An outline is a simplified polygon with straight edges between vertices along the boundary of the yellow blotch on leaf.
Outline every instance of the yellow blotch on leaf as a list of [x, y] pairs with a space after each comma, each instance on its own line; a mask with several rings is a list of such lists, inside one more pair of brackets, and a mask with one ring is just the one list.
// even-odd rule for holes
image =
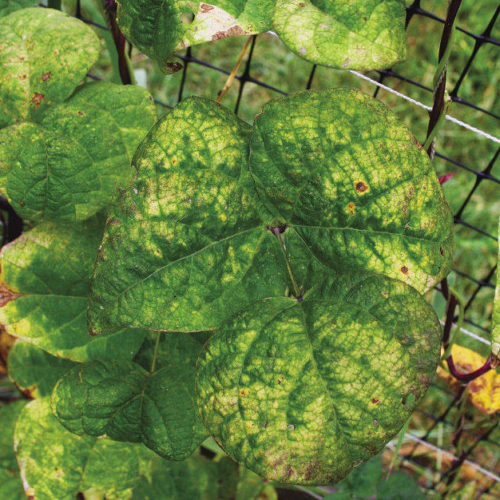
[[354, 214], [355, 212], [355, 204], [351, 202], [347, 206], [347, 212], [350, 214]]
[[[500, 375], [494, 370], [490, 370], [472, 381], [468, 384], [467, 395], [470, 403], [483, 413], [491, 415], [500, 411]], [[486, 361], [481, 355], [465, 347], [455, 344], [452, 346], [451, 353], [457, 370], [464, 373], [469, 373], [483, 366]], [[437, 371], [438, 375], [455, 391], [459, 390], [461, 382], [454, 378], [449, 372], [445, 361], [443, 361]]]

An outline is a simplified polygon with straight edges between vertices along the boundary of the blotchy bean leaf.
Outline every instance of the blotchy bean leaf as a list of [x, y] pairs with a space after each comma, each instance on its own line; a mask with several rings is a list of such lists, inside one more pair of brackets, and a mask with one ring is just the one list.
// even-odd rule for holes
[[50, 499], [67, 500], [74, 500], [77, 494], [90, 490], [111, 500], [131, 498], [134, 488], [139, 481], [143, 456], [142, 446], [89, 437], [80, 437], [66, 430], [51, 413], [49, 399], [39, 399], [30, 403], [23, 409], [17, 422], [15, 433], [15, 445], [26, 494], [40, 500]]
[[[163, 334], [162, 345], [157, 351], [155, 361], [146, 369], [134, 362], [96, 362], [79, 365], [65, 375], [58, 383], [54, 390], [51, 401], [55, 415], [66, 428], [75, 433], [96, 436], [106, 435], [117, 441], [142, 442], [151, 449], [165, 458], [181, 460], [191, 455], [194, 450], [207, 436], [194, 400], [194, 380], [196, 360], [203, 344], [193, 335]], [[146, 358], [142, 351], [141, 360]]]
[[2, 299], [0, 303], [0, 322], [10, 334], [31, 343], [53, 355], [77, 361], [87, 361], [97, 359], [132, 359], [143, 342], [144, 334], [140, 331], [132, 335], [125, 331], [117, 331], [99, 338], [89, 337], [86, 321], [86, 299], [88, 291], [90, 274], [102, 233], [103, 217], [99, 216], [73, 226], [58, 225], [46, 222], [25, 233], [12, 243], [3, 247], [0, 256], [1, 269], [0, 284]]
[[37, 8], [17, 10], [0, 20], [0, 128], [25, 120], [39, 120], [45, 110], [54, 104], [62, 102], [70, 96], [97, 59], [100, 45], [97, 37], [92, 29], [79, 20], [72, 18], [57, 10]]
[[9, 352], [8, 359], [8, 371], [9, 377], [25, 395], [34, 398], [49, 396], [60, 377], [61, 377], [76, 364], [71, 361], [53, 356], [32, 344], [18, 340]]
[[402, 126], [396, 116], [382, 103], [354, 90], [341, 89], [318, 92], [300, 92], [288, 98], [271, 101], [256, 119], [250, 146], [250, 170], [262, 202], [279, 223], [290, 225], [310, 251], [311, 258], [337, 272], [353, 269], [380, 273], [406, 282], [421, 292], [427, 290], [447, 275], [451, 267], [453, 230], [451, 213], [436, 176], [427, 157], [406, 127]]
[[6, 16], [12, 12], [25, 8], [34, 7], [38, 4], [38, 0], [0, 0], [0, 17]]
[[312, 62], [337, 68], [366, 70], [388, 67], [406, 57], [405, 0], [357, 0], [346, 2], [339, 1], [333, 2], [325, 0], [277, 0], [273, 20], [274, 28], [284, 43], [292, 50], [304, 58]]
[[255, 301], [266, 297], [285, 296], [293, 288], [280, 240], [272, 233], [289, 227], [287, 252], [295, 270], [301, 294], [316, 284], [319, 276], [332, 271], [375, 272], [403, 280], [423, 292], [447, 274], [451, 265], [452, 217], [432, 167], [413, 137], [381, 103], [355, 91], [335, 90], [320, 92], [306, 92], [269, 103], [257, 119], [249, 145], [250, 128], [218, 104], [201, 98], [186, 99], [154, 127], [134, 158], [139, 177], [112, 210], [94, 272], [89, 301], [89, 327], [95, 334], [126, 326], [178, 332], [215, 330], [227, 317]]
[[0, 498], [8, 500], [23, 500], [25, 497], [19, 470], [14, 449], [14, 432], [16, 421], [27, 400], [18, 400], [7, 404], [0, 406], [0, 426], [1, 430], [0, 437]]
[[96, 333], [127, 325], [167, 331], [204, 331], [216, 328], [226, 316], [264, 295], [283, 293], [288, 283], [280, 249], [271, 233], [265, 230], [260, 214], [261, 206], [256, 200], [247, 165], [249, 127], [220, 105], [203, 98], [191, 98], [184, 101], [156, 125], [139, 149], [135, 159], [139, 177], [111, 211], [102, 246], [97, 259], [89, 305], [90, 329]]
[[22, 123], [0, 130], [0, 164], [2, 168], [0, 176], [0, 185], [17, 213], [25, 219], [37, 221], [46, 218], [53, 220], [82, 221], [88, 218], [110, 203], [117, 193], [117, 189], [127, 186], [133, 178], [131, 159], [139, 143], [145, 136], [156, 120], [155, 108], [150, 93], [139, 87], [117, 85], [105, 82], [87, 84], [79, 89], [68, 101], [45, 112], [39, 123]]
[[160, 62], [164, 68], [168, 67], [168, 62], [175, 49], [232, 36], [258, 33], [270, 29], [274, 4], [274, 0], [240, 0], [236, 1], [220, 0], [213, 0], [206, 2], [178, 0], [155, 1], [137, 0], [118, 0], [118, 22], [122, 31], [141, 51]]
[[205, 425], [228, 454], [255, 472], [269, 479], [297, 484], [329, 484], [344, 478], [351, 469], [377, 453], [401, 429], [430, 383], [439, 360], [440, 326], [434, 311], [415, 290], [401, 282], [378, 276], [360, 278], [339, 275], [311, 292], [302, 302], [286, 297], [269, 298], [252, 305], [226, 322], [207, 344], [199, 359], [196, 382], [198, 402]]

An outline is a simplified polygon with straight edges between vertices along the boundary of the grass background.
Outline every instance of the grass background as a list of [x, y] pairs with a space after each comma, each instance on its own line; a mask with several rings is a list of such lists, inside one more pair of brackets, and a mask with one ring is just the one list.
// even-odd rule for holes
[[[268, 33], [257, 37], [251, 68], [251, 76], [288, 93], [305, 88], [312, 65], [287, 50], [277, 38]], [[418, 15], [412, 19], [408, 29], [408, 60], [395, 66], [392, 70], [432, 88], [443, 24]], [[500, 69], [499, 59], [500, 48], [491, 44], [483, 44], [458, 92], [459, 97], [500, 115], [499, 91]], [[437, 151], [475, 170], [483, 170], [494, 156], [499, 145], [447, 121], [438, 134]], [[456, 225], [455, 268], [480, 280], [484, 279], [496, 263], [498, 242], [462, 225]], [[479, 186], [462, 215], [462, 219], [496, 237], [500, 212], [500, 184], [485, 179]], [[132, 59], [138, 83], [148, 88], [156, 98], [173, 106], [177, 101], [182, 73], [165, 76], [155, 63], [134, 49]], [[447, 418], [453, 425], [439, 425], [429, 439], [452, 452], [457, 452], [451, 442], [458, 421], [465, 415], [464, 430], [470, 434], [491, 424], [491, 418], [484, 416], [469, 405], [464, 408], [456, 407]], [[442, 187], [455, 214], [476, 182], [476, 175], [436, 157], [433, 164], [438, 174], [454, 173], [454, 177]], [[230, 72], [245, 42], [243, 38], [230, 38], [192, 48], [193, 56]], [[196, 64], [189, 64], [183, 96], [198, 95], [215, 98], [224, 85], [227, 75]], [[412, 131], [420, 142], [425, 142], [428, 119], [426, 111], [382, 89], [377, 97], [389, 106]], [[483, 32], [498, 6], [498, 0], [463, 0], [458, 16], [458, 25], [476, 34]], [[317, 69], [312, 88], [351, 87], [373, 94], [374, 86], [347, 72], [321, 67]], [[474, 48], [474, 39], [456, 30], [448, 70], [448, 90], [453, 89]], [[240, 117], [251, 123], [263, 104], [280, 94], [251, 83], [246, 83], [240, 108]], [[454, 102], [449, 114], [493, 135], [499, 136], [498, 120], [481, 112]], [[483, 286], [467, 311], [467, 317], [485, 328], [490, 328], [494, 290]], [[102, 55], [92, 73], [101, 78], [117, 81], [113, 66], [113, 46], [109, 34], [97, 29], [103, 41]], [[422, 406], [422, 410], [438, 416], [450, 402], [450, 394], [443, 391], [444, 384], [438, 381], [428, 394]], [[432, 94], [413, 85], [388, 77], [385, 84], [427, 105], [432, 105]], [[499, 448], [485, 443], [476, 448], [472, 459], [498, 473]], [[467, 303], [476, 290], [476, 284], [452, 272], [448, 280]], [[468, 480], [483, 488], [488, 486], [480, 475], [468, 475], [465, 470], [459, 498], [477, 498], [477, 488], [464, 487]], [[421, 460], [424, 468], [416, 473], [424, 483], [429, 483], [428, 469], [442, 466], [442, 459], [424, 451]], [[448, 0], [422, 0], [421, 7], [441, 17], [446, 15]], [[489, 347], [463, 335], [456, 335], [456, 341], [486, 357]], [[83, 0], [83, 16], [104, 24], [95, 0]], [[412, 421], [411, 430], [419, 436], [433, 422], [418, 411]], [[224, 99], [224, 104], [230, 108], [235, 106], [239, 83], [235, 82]], [[439, 315], [443, 317], [445, 303], [439, 294], [432, 292], [429, 296]], [[484, 331], [467, 324], [467, 329], [488, 339]], [[500, 159], [493, 167], [491, 175], [500, 178]], [[492, 38], [500, 39], [500, 20], [492, 31]], [[64, 0], [65, 9], [74, 13], [74, 0]], [[497, 429], [489, 439], [500, 442], [500, 433]], [[494, 487], [492, 491], [496, 498], [500, 497], [500, 487]], [[377, 79], [377, 73], [367, 73], [371, 77]], [[159, 113], [165, 113], [167, 109], [159, 107]], [[491, 283], [496, 283], [496, 276], [492, 276]]]

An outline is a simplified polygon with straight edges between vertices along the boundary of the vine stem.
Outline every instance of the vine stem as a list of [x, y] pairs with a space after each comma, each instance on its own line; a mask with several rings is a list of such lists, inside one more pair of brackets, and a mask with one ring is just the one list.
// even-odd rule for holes
[[[469, 382], [479, 377], [491, 369], [491, 354], [483, 366], [469, 373], [465, 373], [458, 371], [453, 360], [451, 353], [446, 358], [447, 364], [451, 374], [458, 380], [464, 382]], [[456, 308], [458, 301], [454, 294], [450, 292], [450, 297], [448, 303], [446, 315], [446, 319], [443, 332], [443, 344], [445, 352], [448, 352], [450, 345], [450, 335]]]
[[462, 2], [462, 0], [451, 0], [448, 9], [438, 55], [439, 61], [434, 78], [434, 101], [430, 116], [425, 144], [427, 146], [426, 150], [432, 161], [434, 155], [436, 134], [449, 106], [446, 102], [446, 86], [447, 66], [451, 50], [454, 27], [455, 20]]
[[228, 77], [223, 88], [217, 97], [216, 102], [220, 104], [225, 95], [232, 85], [236, 76], [236, 74], [251, 43], [255, 35], [248, 37], [248, 38], [240, 54], [236, 64], [231, 72]]
[[157, 334], [153, 355], [153, 359], [151, 364], [150, 373], [153, 376], [156, 366], [160, 341], [161, 332], [158, 332]]
[[106, 21], [114, 41], [118, 57], [118, 64], [121, 81], [124, 85], [135, 84], [135, 80], [133, 71], [130, 60], [126, 52], [126, 40], [119, 27], [116, 20], [117, 12], [117, 4], [115, 0], [103, 0], [104, 9]]

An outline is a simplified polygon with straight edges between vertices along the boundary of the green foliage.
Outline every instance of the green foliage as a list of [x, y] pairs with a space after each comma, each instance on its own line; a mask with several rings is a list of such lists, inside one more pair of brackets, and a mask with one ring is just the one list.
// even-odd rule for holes
[[380, 455], [373, 458], [358, 468], [353, 470], [346, 478], [335, 486], [335, 493], [326, 496], [324, 500], [358, 500], [372, 498], [398, 500], [405, 500], [409, 498], [417, 500], [424, 500], [425, 496], [420, 490], [417, 484], [411, 477], [404, 473], [399, 471], [391, 473], [388, 477], [382, 474], [382, 461]]
[[406, 36], [404, 28], [405, 0], [357, 0], [349, 2], [326, 2], [322, 0], [242, 0], [235, 2], [224, 0], [213, 0], [209, 3], [174, 0], [149, 2], [145, 0], [119, 0], [118, 22], [125, 35], [146, 54], [158, 60], [165, 67], [176, 49], [222, 38], [260, 33], [273, 29], [290, 49], [310, 62], [341, 68], [368, 69], [388, 67], [406, 56]]
[[14, 11], [30, 7], [34, 7], [38, 4], [38, 0], [0, 0], [0, 18], [7, 15]]
[[10, 378], [23, 393], [29, 397], [34, 398], [49, 396], [58, 380], [70, 369], [76, 364], [72, 361], [54, 356], [30, 343], [18, 340], [9, 352], [8, 359], [8, 372]]
[[90, 326], [96, 334], [124, 327], [186, 333], [207, 330], [216, 331], [203, 351], [197, 366], [197, 397], [204, 424], [229, 455], [261, 475], [282, 482], [307, 484], [335, 482], [376, 452], [400, 429], [429, 385], [439, 359], [440, 327], [431, 308], [411, 285], [422, 293], [447, 274], [450, 265], [452, 226], [449, 210], [430, 164], [409, 133], [385, 107], [356, 92], [342, 91], [306, 92], [268, 104], [251, 129], [219, 105], [200, 98], [187, 99], [154, 127], [134, 158], [139, 176], [111, 210], [96, 265], [89, 302]]
[[[19, 62], [0, 73], [10, 98], [1, 97], [0, 186], [18, 213], [36, 225], [1, 251], [0, 325], [18, 340], [8, 355], [9, 375], [23, 393], [37, 400], [0, 413], [9, 425], [5, 443], [9, 449], [16, 417], [15, 448], [26, 494], [38, 498], [74, 499], [77, 494], [113, 499], [238, 499], [277, 498], [273, 487], [258, 475], [284, 483], [311, 484], [336, 482], [379, 451], [407, 419], [429, 385], [439, 357], [439, 323], [421, 295], [449, 272], [451, 256], [451, 216], [434, 172], [414, 138], [384, 106], [354, 91], [304, 92], [267, 105], [251, 127], [213, 101], [197, 98], [182, 102], [144, 137], [155, 121], [154, 106], [146, 90], [103, 83], [78, 85], [96, 58], [95, 37], [89, 28], [53, 10], [27, 9], [23, 15], [11, 14], [0, 21], [0, 57], [9, 60], [22, 49], [31, 57], [26, 78], [18, 78]], [[360, 2], [358, 11], [342, 10], [321, 1], [301, 4], [255, 0], [236, 2], [218, 1], [212, 5], [169, 2], [155, 4], [142, 25], [135, 21], [147, 11], [141, 2], [120, 2], [120, 21], [156, 55], [205, 39], [270, 29], [271, 15], [261, 24], [263, 13], [274, 11], [273, 27], [280, 25], [285, 43], [320, 64], [355, 67], [389, 64], [404, 53], [401, 1]], [[348, 477], [339, 489], [359, 488], [359, 494], [373, 494], [377, 465], [369, 462], [370, 474]], [[220, 452], [210, 461], [195, 451], [210, 434], [236, 462]], [[8, 464], [0, 470], [12, 498], [21, 493], [17, 469]], [[76, 35], [89, 42], [85, 56], [74, 51]], [[313, 29], [297, 43], [296, 20]], [[339, 36], [324, 39], [325, 24]], [[174, 13], [176, 22], [170, 28], [163, 16]]]
[[3, 298], [0, 310], [0, 322], [9, 334], [31, 343], [53, 355], [77, 361], [87, 361], [95, 359], [132, 359], [143, 343], [143, 333], [137, 332], [115, 331], [101, 337], [93, 338], [88, 335], [86, 320], [86, 303], [90, 276], [103, 229], [103, 216], [98, 216], [76, 225], [71, 226], [49, 222], [42, 223], [2, 249], [0, 283]]
[[0, 83], [0, 127], [28, 120], [38, 121], [47, 108], [68, 99], [97, 58], [99, 47], [99, 41], [93, 31], [81, 22], [55, 10], [49, 9], [32, 8], [19, 10], [5, 17], [0, 19]]
[[203, 344], [204, 336], [190, 336], [166, 334], [145, 370], [139, 363], [148, 357], [148, 344], [144, 345], [137, 362], [114, 361], [89, 363], [76, 366], [59, 381], [52, 396], [52, 407], [56, 416], [65, 427], [77, 434], [95, 436], [106, 435], [112, 439], [120, 441], [141, 442], [165, 458], [181, 460], [191, 455], [207, 436], [194, 401], [194, 380], [196, 360]]
[[87, 84], [74, 91], [97, 58], [100, 43], [92, 30], [81, 22], [54, 10], [35, 8], [16, 12], [0, 20], [0, 62], [4, 61], [0, 75], [0, 128], [0, 170], [0, 189], [21, 217], [36, 222], [45, 219], [75, 221], [84, 220], [94, 215], [112, 201], [117, 189], [127, 186], [134, 177], [130, 164], [133, 153], [157, 118], [152, 98], [146, 90], [131, 86], [124, 87], [104, 82]]
[[25, 219], [37, 221], [43, 219], [77, 221], [85, 220], [109, 204], [115, 195], [116, 189], [127, 186], [133, 178], [131, 160], [137, 146], [155, 122], [156, 114], [152, 98], [146, 90], [132, 86], [120, 86], [105, 82], [85, 84], [67, 101], [46, 111], [38, 123], [24, 123], [0, 129], [0, 152], [3, 167], [0, 182], [17, 213]]
[[0, 406], [0, 423], [1, 427], [0, 438], [0, 497], [7, 500], [24, 500], [25, 496], [16, 460], [13, 438], [16, 420], [25, 405], [25, 401], [16, 401], [11, 404]]

